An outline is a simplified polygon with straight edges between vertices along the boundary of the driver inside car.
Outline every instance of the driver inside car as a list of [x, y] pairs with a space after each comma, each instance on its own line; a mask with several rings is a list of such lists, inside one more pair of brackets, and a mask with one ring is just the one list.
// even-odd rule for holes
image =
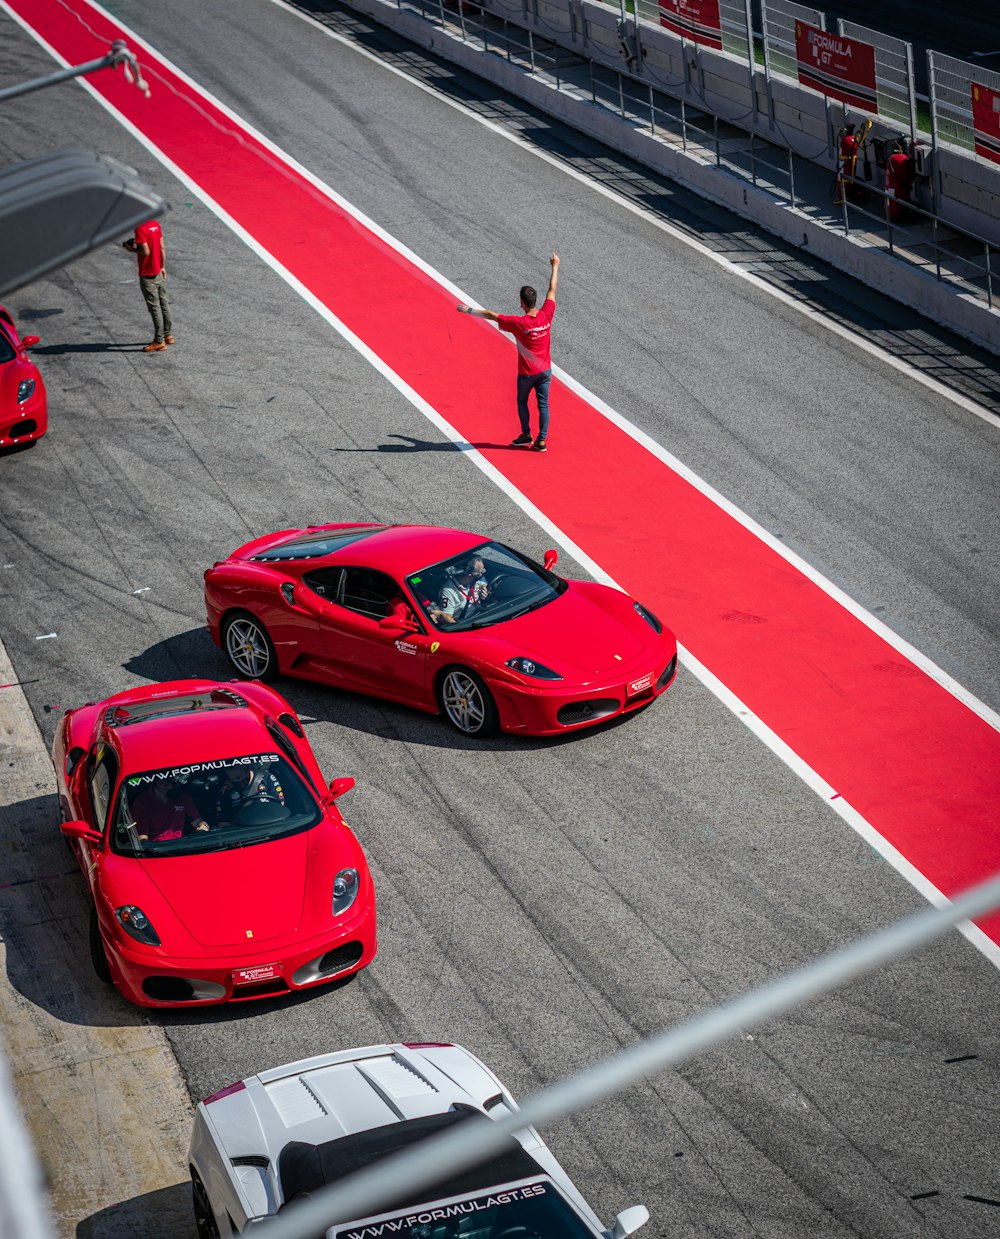
[[453, 624], [470, 616], [488, 601], [491, 591], [487, 580], [485, 563], [481, 557], [473, 556], [454, 571], [439, 592], [437, 606], [431, 609], [430, 618], [438, 625]]
[[220, 787], [217, 808], [217, 823], [220, 828], [233, 825], [242, 806], [253, 800], [276, 802], [285, 805], [285, 796], [278, 778], [268, 769], [248, 765], [236, 767], [227, 774]]

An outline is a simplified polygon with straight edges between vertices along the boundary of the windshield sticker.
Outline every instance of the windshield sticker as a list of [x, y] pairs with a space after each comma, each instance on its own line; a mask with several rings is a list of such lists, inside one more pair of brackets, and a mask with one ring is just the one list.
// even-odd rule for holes
[[230, 769], [242, 766], [254, 766], [258, 764], [278, 762], [281, 758], [276, 753], [256, 756], [251, 756], [195, 763], [154, 772], [146, 775], [130, 777], [127, 781], [129, 786], [134, 786], [172, 780], [185, 780], [192, 775], [204, 772]]
[[419, 576], [414, 576], [410, 578], [411, 584], [415, 585], [419, 584], [422, 578]]
[[357, 1230], [339, 1231], [339, 1239], [379, 1239], [384, 1236], [410, 1231], [417, 1227], [425, 1227], [434, 1223], [545, 1195], [547, 1191], [545, 1184], [537, 1183], [522, 1187], [508, 1189], [489, 1195], [394, 1218], [375, 1225], [365, 1226]]

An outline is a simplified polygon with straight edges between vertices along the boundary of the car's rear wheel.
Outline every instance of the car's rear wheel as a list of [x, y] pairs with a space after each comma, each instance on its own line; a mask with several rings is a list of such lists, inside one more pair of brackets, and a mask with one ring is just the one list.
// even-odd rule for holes
[[238, 612], [231, 615], [225, 620], [223, 632], [223, 644], [227, 657], [235, 671], [243, 678], [265, 680], [273, 678], [278, 670], [276, 653], [272, 642], [263, 624], [249, 613]]
[[196, 1171], [192, 1171], [192, 1196], [196, 1227], [199, 1239], [219, 1239], [220, 1233], [203, 1183]]
[[439, 701], [442, 711], [457, 730], [470, 737], [483, 737], [493, 733], [497, 728], [499, 720], [497, 708], [491, 693], [480, 676], [465, 667], [455, 667], [447, 671], [440, 682], [439, 691]]
[[100, 930], [99, 921], [96, 909], [92, 907], [89, 932], [91, 957], [94, 970], [99, 980], [106, 984], [111, 984], [112, 978]]

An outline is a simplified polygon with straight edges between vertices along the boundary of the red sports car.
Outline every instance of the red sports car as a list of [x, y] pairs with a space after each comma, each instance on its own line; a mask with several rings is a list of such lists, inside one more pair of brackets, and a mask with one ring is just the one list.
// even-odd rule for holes
[[46, 390], [39, 370], [29, 358], [27, 350], [39, 342], [39, 337], [31, 335], [20, 338], [10, 313], [0, 305], [0, 450], [33, 442], [46, 433], [48, 427]]
[[365, 967], [376, 955], [375, 896], [363, 851], [336, 807], [335, 800], [354, 786], [353, 778], [335, 779], [328, 790], [296, 714], [282, 697], [264, 685], [188, 680], [140, 687], [65, 713], [52, 749], [65, 834], [87, 880], [93, 903], [89, 941], [96, 973], [131, 1001], [146, 1007], [212, 1004], [281, 994], [321, 985]]
[[473, 533], [429, 526], [338, 524], [283, 531], [251, 541], [204, 573], [209, 631], [241, 677], [267, 679], [279, 672], [394, 700], [433, 713], [442, 712], [464, 735], [484, 736], [496, 728], [536, 735], [562, 734], [643, 706], [666, 689], [677, 671], [675, 636], [647, 608], [620, 591], [595, 583], [564, 580], [552, 572], [557, 552], [546, 551], [544, 566], [507, 547]]

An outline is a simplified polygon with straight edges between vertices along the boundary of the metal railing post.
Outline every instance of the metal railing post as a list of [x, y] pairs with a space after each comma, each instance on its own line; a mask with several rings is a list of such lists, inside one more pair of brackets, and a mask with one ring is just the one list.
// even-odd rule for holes
[[713, 116], [714, 126], [714, 137], [716, 152], [716, 166], [721, 167], [721, 148], [719, 134], [719, 119], [717, 114]]
[[680, 101], [681, 111], [682, 141], [682, 150], [686, 152], [687, 150], [687, 142], [686, 131], [687, 127], [686, 118], [686, 109], [683, 97]]
[[592, 97], [592, 101], [596, 106], [596, 88], [594, 76], [594, 65], [593, 60], [589, 61], [590, 78]]
[[940, 250], [938, 240], [938, 221], [935, 214], [932, 223], [932, 234], [935, 257], [936, 273], [937, 280], [941, 280], [941, 271]]
[[755, 135], [751, 129], [750, 136], [750, 151], [751, 173], [752, 184], [756, 187], [757, 183], [755, 157]]
[[992, 309], [993, 304], [992, 293], [992, 276], [990, 255], [991, 251], [989, 242], [984, 241], [984, 250], [986, 273], [986, 278], [987, 298], [988, 308]]
[[790, 147], [788, 150], [789, 189], [790, 199], [790, 205], [793, 210], [795, 207], [794, 162], [794, 155]]
[[529, 40], [529, 53], [531, 73], [533, 77], [536, 72], [533, 37], [533, 31], [529, 28], [528, 32]]
[[650, 83], [647, 87], [649, 94], [651, 136], [656, 136], [655, 111], [653, 89]]

